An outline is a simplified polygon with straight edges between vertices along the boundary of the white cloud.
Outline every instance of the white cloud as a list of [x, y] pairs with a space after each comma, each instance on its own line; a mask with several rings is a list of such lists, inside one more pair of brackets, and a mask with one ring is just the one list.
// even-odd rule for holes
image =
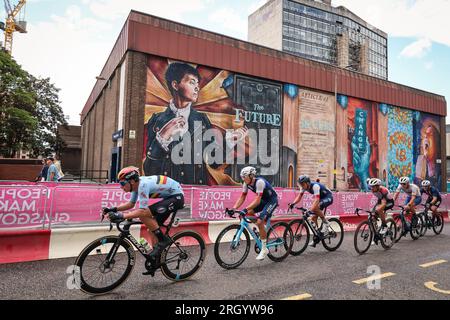
[[247, 16], [242, 17], [239, 12], [231, 8], [223, 7], [213, 12], [208, 16], [208, 20], [215, 23], [219, 25], [223, 28], [234, 32], [234, 37], [244, 39], [247, 37], [247, 24], [248, 26]]
[[409, 58], [421, 58], [425, 56], [431, 49], [432, 45], [432, 42], [428, 39], [419, 39], [411, 44], [404, 48], [400, 54], [401, 56]]
[[435, 0], [431, 1], [419, 0], [412, 1], [408, 0], [333, 0], [333, 6], [342, 5], [349, 9], [356, 14], [374, 26], [388, 33], [389, 36], [400, 37], [427, 38], [434, 42], [450, 46], [450, 21], [448, 17], [450, 10], [450, 0]]
[[260, 1], [255, 1], [249, 6], [247, 12], [249, 16], [251, 14], [261, 7], [267, 2], [270, 0], [258, 0]]

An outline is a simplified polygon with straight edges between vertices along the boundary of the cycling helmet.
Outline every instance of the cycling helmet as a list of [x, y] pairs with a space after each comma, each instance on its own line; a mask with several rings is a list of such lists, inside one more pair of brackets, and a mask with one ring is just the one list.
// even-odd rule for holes
[[138, 180], [140, 175], [139, 174], [139, 170], [138, 168], [133, 166], [129, 166], [124, 168], [119, 172], [117, 177], [119, 181], [124, 180], [132, 180], [130, 179]]
[[431, 185], [430, 181], [428, 180], [424, 180], [421, 182], [421, 186], [423, 187], [427, 187]]
[[368, 184], [370, 187], [377, 186], [381, 186], [382, 182], [380, 179], [376, 178], [373, 178], [369, 180]]
[[244, 167], [241, 171], [240, 175], [242, 179], [243, 178], [248, 177], [250, 175], [256, 175], [256, 169], [254, 167], [250, 166], [246, 167]]
[[409, 177], [401, 177], [399, 180], [400, 184], [402, 184], [409, 183], [410, 181]]
[[309, 177], [305, 175], [301, 175], [300, 177], [299, 175], [298, 182], [301, 183], [311, 183], [311, 181]]

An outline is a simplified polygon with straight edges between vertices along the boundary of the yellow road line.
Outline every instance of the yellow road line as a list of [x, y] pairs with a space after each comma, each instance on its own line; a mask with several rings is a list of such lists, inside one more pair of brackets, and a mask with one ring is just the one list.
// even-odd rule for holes
[[437, 260], [435, 261], [419, 265], [421, 266], [419, 267], [425, 268], [440, 264], [445, 263], [448, 261], [446, 260]]
[[293, 296], [282, 299], [283, 300], [304, 300], [312, 297], [313, 296], [307, 293], [304, 293], [304, 294]]
[[450, 295], [450, 290], [444, 290], [437, 288], [436, 287], [437, 283], [431, 281], [429, 282], [424, 283], [425, 287], [436, 292], [442, 293], [448, 295]]
[[352, 282], [356, 284], [361, 284], [366, 283], [370, 281], [376, 280], [388, 277], [396, 275], [397, 274], [393, 273], [389, 272], [390, 273], [385, 273], [378, 275], [370, 276], [370, 277], [357, 280], [353, 281]]

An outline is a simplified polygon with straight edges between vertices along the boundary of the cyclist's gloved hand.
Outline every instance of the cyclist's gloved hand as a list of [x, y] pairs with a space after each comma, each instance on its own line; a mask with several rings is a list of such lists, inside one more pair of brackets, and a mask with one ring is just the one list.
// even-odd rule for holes
[[294, 207], [296, 205], [293, 203], [289, 203], [288, 206], [288, 207], [291, 211]]
[[110, 211], [108, 214], [108, 217], [111, 222], [116, 222], [120, 221], [124, 219], [123, 213], [121, 212], [114, 211]]
[[234, 209], [230, 209], [226, 208], [226, 211], [225, 211], [227, 215], [230, 215], [228, 216], [233, 217], [234, 213]]
[[102, 210], [103, 214], [105, 215], [109, 213], [110, 212], [117, 212], [117, 208], [115, 207], [110, 208], [104, 207]]

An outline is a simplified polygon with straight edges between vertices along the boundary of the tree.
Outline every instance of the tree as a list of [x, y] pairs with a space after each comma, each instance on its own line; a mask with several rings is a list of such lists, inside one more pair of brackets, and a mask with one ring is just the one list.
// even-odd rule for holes
[[35, 77], [24, 70], [6, 53], [0, 50], [0, 154], [5, 157], [14, 157], [20, 149], [29, 151], [31, 156], [46, 155], [52, 152], [58, 152], [65, 146], [57, 132], [58, 125], [67, 125], [58, 96], [59, 90], [51, 83], [49, 78], [41, 79]]

